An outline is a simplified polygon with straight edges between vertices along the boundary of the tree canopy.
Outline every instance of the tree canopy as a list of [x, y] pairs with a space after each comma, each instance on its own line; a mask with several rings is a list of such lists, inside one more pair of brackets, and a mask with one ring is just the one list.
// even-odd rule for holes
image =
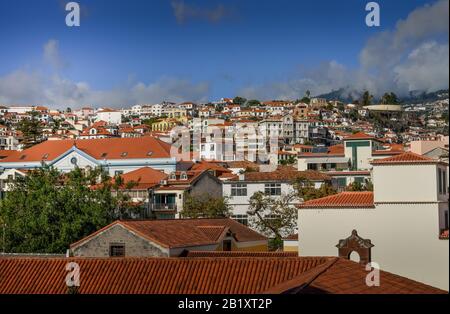
[[179, 214], [184, 218], [218, 218], [229, 217], [231, 214], [231, 208], [228, 203], [228, 199], [224, 197], [215, 198], [206, 193], [199, 195], [194, 196], [186, 193], [184, 199], [183, 209]]
[[23, 136], [22, 144], [24, 145], [24, 148], [28, 148], [42, 141], [43, 129], [41, 123], [38, 118], [39, 113], [36, 111], [32, 111], [30, 114], [30, 119], [24, 119], [19, 122], [18, 129], [22, 132]]
[[[29, 253], [64, 253], [70, 244], [86, 236], [119, 218], [128, 218], [132, 215], [130, 211], [133, 207], [127, 195], [120, 193], [116, 195], [112, 194], [113, 184], [108, 175], [99, 169], [88, 171], [76, 169], [69, 173], [62, 174], [54, 168], [45, 167], [32, 171], [24, 177], [18, 177], [10, 182], [10, 189], [0, 203], [0, 219], [4, 225], [5, 241], [4, 245], [6, 252]], [[97, 188], [92, 188], [93, 184]]]

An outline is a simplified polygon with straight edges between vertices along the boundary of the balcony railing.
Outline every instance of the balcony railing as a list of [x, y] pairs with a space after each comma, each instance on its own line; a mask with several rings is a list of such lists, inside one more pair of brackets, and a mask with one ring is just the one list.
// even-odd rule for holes
[[176, 211], [177, 209], [177, 205], [175, 204], [171, 204], [157, 203], [152, 205], [151, 207], [153, 211], [164, 211], [171, 210]]

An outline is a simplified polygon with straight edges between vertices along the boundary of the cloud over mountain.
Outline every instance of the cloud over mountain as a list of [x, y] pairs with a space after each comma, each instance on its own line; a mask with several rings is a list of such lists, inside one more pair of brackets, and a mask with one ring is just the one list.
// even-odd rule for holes
[[432, 91], [448, 88], [449, 84], [449, 44], [448, 40], [449, 30], [449, 0], [441, 0], [431, 5], [427, 5], [411, 12], [406, 19], [398, 21], [394, 29], [378, 33], [369, 39], [360, 52], [359, 59], [359, 66], [355, 69], [348, 68], [334, 60], [319, 65], [307, 71], [299, 71], [294, 77], [281, 82], [271, 82], [260, 85], [250, 85], [240, 90], [238, 94], [247, 97], [253, 98], [263, 94], [265, 98], [281, 99], [301, 97], [306, 90], [310, 90], [313, 95], [317, 95], [342, 88], [346, 94], [367, 89], [371, 91], [375, 96], [379, 96], [386, 91], [393, 91], [402, 96], [413, 90]]

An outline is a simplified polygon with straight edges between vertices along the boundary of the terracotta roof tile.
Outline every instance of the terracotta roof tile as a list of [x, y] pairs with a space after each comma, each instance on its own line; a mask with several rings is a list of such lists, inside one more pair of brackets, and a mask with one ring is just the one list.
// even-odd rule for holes
[[229, 257], [227, 258], [234, 257], [298, 257], [298, 252], [271, 252], [249, 251], [190, 251], [187, 253], [187, 257], [213, 257], [217, 258], [222, 257]]
[[422, 163], [426, 164], [435, 163], [439, 163], [439, 161], [428, 157], [411, 152], [405, 152], [405, 153], [398, 155], [382, 159], [375, 160], [370, 163], [375, 165], [382, 164], [409, 164], [414, 163], [412, 164]]
[[98, 160], [105, 159], [119, 159], [142, 158], [170, 158], [170, 145], [153, 137], [146, 136], [137, 138], [111, 138], [101, 139], [69, 140], [46, 141], [14, 154], [6, 158], [1, 160], [1, 162], [32, 162], [41, 161], [44, 155], [48, 154], [47, 160], [53, 160], [60, 156], [67, 151], [74, 145], [79, 149]]
[[409, 279], [381, 271], [382, 284], [378, 287], [368, 287], [365, 283], [367, 272], [359, 264], [338, 258], [320, 257], [265, 257], [191, 258], [187, 257], [179, 258], [4, 258], [0, 259], [0, 294], [68, 294], [68, 289], [64, 281], [68, 273], [66, 269], [67, 262], [76, 262], [80, 268], [80, 285], [78, 292], [82, 294], [230, 294], [289, 293], [308, 293], [312, 292], [327, 293], [357, 293], [361, 294], [384, 293], [446, 293], [446, 292]]
[[144, 167], [121, 175], [122, 179], [124, 180], [124, 184], [131, 182], [134, 182], [138, 184], [133, 188], [135, 189], [154, 186], [154, 185], [159, 184], [162, 179], [167, 179], [168, 175], [161, 171], [148, 167]]
[[296, 293], [301, 294], [316, 293], [339, 294], [443, 294], [448, 292], [404, 277], [380, 270], [380, 286], [368, 286], [365, 281], [367, 274], [365, 267], [355, 262], [340, 258], [335, 258], [307, 271], [293, 279], [283, 283], [266, 291], [266, 293]]
[[118, 224], [136, 233], [150, 241], [158, 243], [164, 247], [173, 248], [216, 244], [225, 227], [232, 232], [236, 240], [241, 242], [252, 241], [263, 241], [268, 239], [247, 227], [232, 219], [226, 218], [218, 218], [216, 219], [178, 219], [156, 220], [144, 220], [116, 221], [71, 245], [71, 249], [89, 240], [104, 231]]
[[348, 140], [365, 139], [375, 139], [375, 137], [362, 132], [358, 132], [356, 133], [345, 137], [344, 140]]
[[369, 208], [374, 207], [374, 201], [373, 192], [341, 192], [341, 193], [329, 196], [308, 201], [297, 206], [303, 208]]

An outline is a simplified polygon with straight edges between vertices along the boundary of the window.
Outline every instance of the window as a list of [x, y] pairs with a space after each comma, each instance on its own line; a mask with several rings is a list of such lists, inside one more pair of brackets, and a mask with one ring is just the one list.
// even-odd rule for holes
[[274, 184], [265, 184], [265, 194], [274, 196], [277, 195], [281, 195], [281, 184], [277, 183], [272, 183]]
[[172, 172], [169, 177], [170, 180], [176, 180], [176, 173], [174, 172]]
[[449, 229], [449, 213], [450, 212], [446, 211], [444, 213], [444, 220], [445, 218], [444, 225], [444, 229]]
[[111, 257], [124, 257], [125, 255], [125, 245], [123, 244], [110, 244], [109, 255]]
[[444, 170], [442, 171], [443, 181], [443, 194], [446, 194], [447, 192], [447, 185], [446, 170]]
[[363, 184], [364, 182], [364, 177], [355, 177], [354, 179], [355, 183], [359, 183]]
[[248, 185], [239, 183], [237, 184], [232, 184], [231, 187], [231, 196], [247, 196], [247, 186]]
[[188, 178], [186, 172], [182, 172], [180, 176], [180, 179], [183, 180], [187, 180]]
[[232, 249], [232, 245], [231, 240], [223, 240], [223, 251], [231, 251]]
[[115, 172], [115, 176], [118, 176], [124, 173], [124, 172], [120, 170], [116, 170]]
[[121, 157], [126, 157], [128, 153], [126, 152], [122, 152], [121, 155]]
[[340, 187], [345, 187], [347, 184], [347, 179], [345, 178], [338, 178], [337, 181], [337, 185]]
[[438, 174], [439, 190], [439, 194], [442, 194], [442, 180], [441, 169], [438, 169]]
[[233, 215], [232, 218], [233, 219], [242, 224], [247, 226], [248, 224], [248, 216], [243, 214], [236, 214], [238, 215]]

